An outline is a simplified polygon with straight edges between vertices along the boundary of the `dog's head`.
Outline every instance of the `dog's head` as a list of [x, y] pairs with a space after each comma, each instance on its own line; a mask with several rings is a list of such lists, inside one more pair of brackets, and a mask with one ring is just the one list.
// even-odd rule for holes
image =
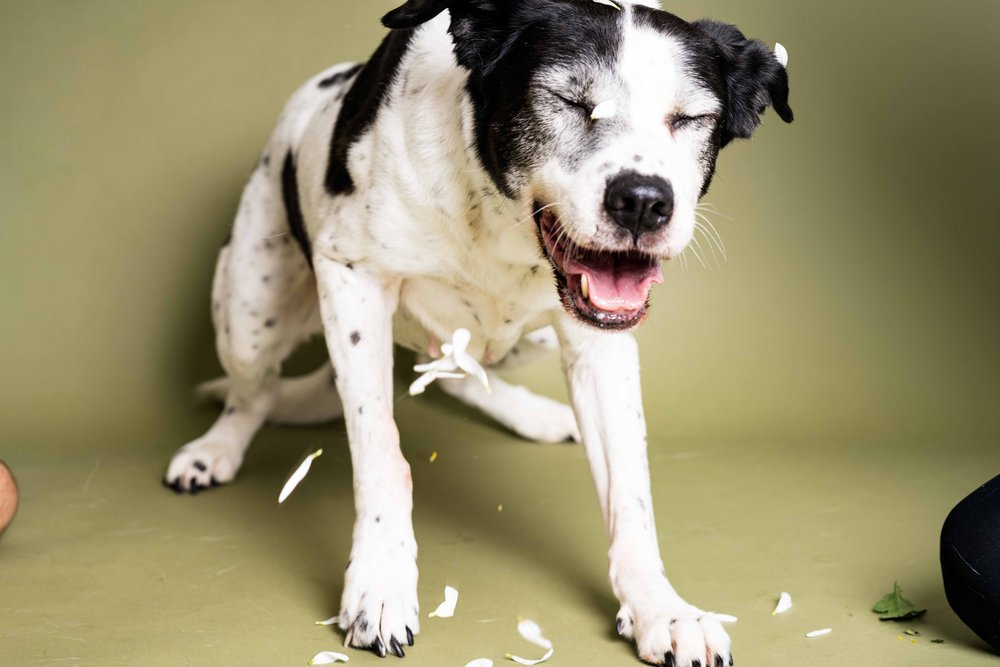
[[532, 208], [542, 249], [554, 268], [562, 300], [567, 310], [589, 324], [608, 329], [628, 329], [643, 320], [651, 286], [662, 281], [661, 260], [677, 256], [694, 236], [696, 203], [710, 186], [719, 150], [737, 138], [750, 138], [768, 105], [786, 122], [792, 122], [784, 58], [758, 41], [748, 40], [736, 27], [711, 21], [688, 22], [653, 7], [610, 0], [410, 0], [382, 19], [389, 28], [411, 28], [448, 9], [456, 59], [468, 70], [479, 157], [501, 193]]

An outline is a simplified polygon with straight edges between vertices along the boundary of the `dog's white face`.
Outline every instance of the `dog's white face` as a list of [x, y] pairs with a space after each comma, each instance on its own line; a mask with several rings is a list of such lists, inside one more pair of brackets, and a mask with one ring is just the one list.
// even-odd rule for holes
[[551, 261], [563, 306], [582, 321], [603, 329], [625, 329], [637, 325], [645, 316], [650, 288], [664, 279], [659, 262], [677, 256], [693, 238], [697, 200], [709, 187], [719, 150], [736, 137], [749, 137], [766, 107], [773, 105], [784, 120], [791, 121], [785, 68], [765, 45], [746, 39], [735, 27], [708, 21], [691, 23], [642, 3], [613, 5], [592, 0], [511, 0], [507, 3], [413, 0], [400, 10], [427, 15], [434, 7], [450, 9], [456, 57], [470, 71], [468, 88], [475, 108], [477, 150], [486, 169], [504, 195], [532, 208], [541, 251]]

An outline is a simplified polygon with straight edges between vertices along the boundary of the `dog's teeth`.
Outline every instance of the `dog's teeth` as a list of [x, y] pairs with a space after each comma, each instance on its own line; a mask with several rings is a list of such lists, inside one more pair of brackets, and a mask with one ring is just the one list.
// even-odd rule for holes
[[589, 301], [590, 292], [589, 287], [589, 278], [587, 274], [583, 274], [581, 277], [581, 289], [582, 295], [584, 299]]

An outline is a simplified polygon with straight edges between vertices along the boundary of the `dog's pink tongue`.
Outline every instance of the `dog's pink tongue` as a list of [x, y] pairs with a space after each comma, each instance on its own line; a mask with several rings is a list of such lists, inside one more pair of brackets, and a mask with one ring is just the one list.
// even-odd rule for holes
[[601, 310], [609, 312], [634, 312], [645, 306], [651, 286], [655, 284], [662, 284], [664, 279], [660, 263], [644, 258], [633, 258], [617, 256], [607, 256], [585, 264], [572, 261], [566, 267], [568, 273], [586, 275], [589, 283], [589, 299], [592, 304]]

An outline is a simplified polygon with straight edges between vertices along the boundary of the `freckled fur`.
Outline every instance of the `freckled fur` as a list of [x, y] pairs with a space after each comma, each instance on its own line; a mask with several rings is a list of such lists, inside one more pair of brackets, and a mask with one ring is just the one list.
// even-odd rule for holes
[[[315, 76], [291, 97], [244, 192], [230, 238], [220, 252], [211, 292], [217, 351], [227, 377], [202, 386], [202, 394], [225, 401], [226, 408], [207, 433], [178, 450], [164, 479], [176, 491], [194, 491], [234, 480], [251, 439], [263, 422], [310, 423], [344, 417], [355, 476], [356, 520], [339, 621], [350, 645], [384, 654], [419, 632], [416, 554], [412, 523], [412, 480], [393, 417], [392, 355], [394, 343], [426, 355], [461, 326], [473, 332], [469, 353], [490, 367], [512, 367], [559, 348], [573, 409], [507, 383], [489, 369], [492, 394], [472, 379], [444, 382], [440, 388], [531, 440], [583, 440], [609, 536], [610, 581], [619, 602], [618, 633], [634, 640], [643, 661], [687, 666], [730, 660], [729, 639], [719, 623], [679, 597], [664, 575], [652, 509], [636, 342], [630, 333], [608, 333], [574, 319], [565, 309], [552, 266], [539, 244], [533, 207], [541, 201], [556, 208], [566, 234], [582, 247], [616, 250], [628, 242], [602, 209], [604, 187], [615, 174], [630, 170], [668, 180], [675, 194], [673, 218], [663, 231], [642, 237], [643, 251], [667, 260], [679, 254], [692, 238], [695, 204], [711, 181], [720, 147], [751, 134], [768, 104], [788, 121], [787, 75], [764, 47], [722, 23], [685, 21], [657, 9], [658, 2], [622, 3], [621, 11], [586, 0], [411, 0], [384, 19], [396, 28], [366, 64], [341, 64]], [[325, 335], [331, 362], [301, 378], [280, 378], [281, 363], [301, 342], [316, 333]], [[611, 98], [620, 108], [615, 117], [593, 122], [587, 110]], [[690, 126], [673, 125], [677, 116], [704, 117]], [[271, 154], [282, 168], [268, 168]]]

